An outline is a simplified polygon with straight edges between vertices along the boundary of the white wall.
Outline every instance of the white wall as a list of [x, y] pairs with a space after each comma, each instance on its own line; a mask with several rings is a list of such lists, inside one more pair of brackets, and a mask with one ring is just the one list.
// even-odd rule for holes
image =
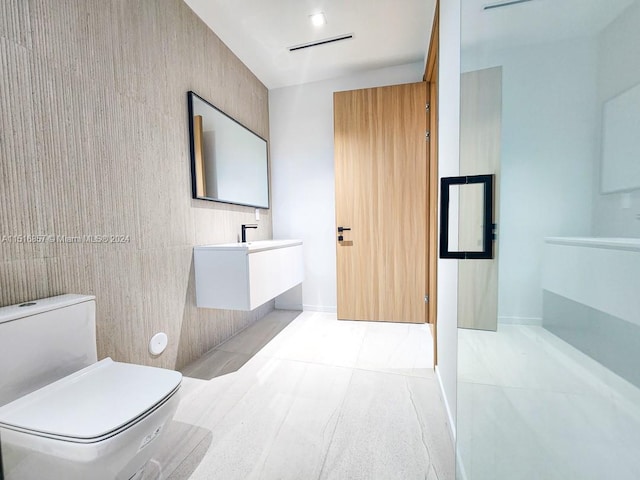
[[[616, 20], [609, 25], [599, 36], [598, 114], [601, 114], [604, 102], [640, 83], [640, 3], [636, 2]], [[593, 214], [594, 234], [598, 236], [613, 237], [640, 237], [640, 189], [624, 194], [617, 194], [600, 195], [599, 174], [594, 185], [594, 210]], [[600, 172], [600, 157], [598, 156], [595, 163], [595, 171]]]
[[[500, 194], [499, 256], [499, 299], [498, 314], [500, 322], [539, 322], [542, 316], [541, 271], [544, 236], [587, 236], [591, 235], [592, 193], [594, 178], [594, 160], [598, 154], [596, 93], [597, 63], [596, 39], [573, 40], [500, 50], [466, 49], [462, 52], [462, 70], [467, 71], [501, 65], [503, 69], [503, 104]], [[550, 88], [538, 88], [543, 83]]]
[[333, 144], [333, 92], [421, 81], [424, 68], [422, 62], [375, 70], [346, 77], [271, 90], [269, 96], [271, 170], [274, 239], [297, 238], [304, 240], [305, 264], [305, 277], [301, 293], [299, 288], [278, 297], [276, 304], [279, 308], [294, 307], [302, 304], [305, 310], [336, 311], [336, 268], [335, 247], [336, 243], [335, 218]]
[[[438, 165], [440, 177], [457, 176], [459, 172], [459, 127], [460, 91], [460, 0], [447, 0], [440, 3], [439, 94], [439, 161]], [[438, 264], [437, 340], [438, 350], [438, 365], [436, 370], [442, 389], [454, 436], [455, 430], [457, 383], [457, 285], [458, 261], [453, 259], [439, 259]]]

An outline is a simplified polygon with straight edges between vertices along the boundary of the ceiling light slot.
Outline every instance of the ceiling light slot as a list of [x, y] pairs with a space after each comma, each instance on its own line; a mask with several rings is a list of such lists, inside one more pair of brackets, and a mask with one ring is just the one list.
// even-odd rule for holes
[[507, 1], [503, 1], [495, 3], [484, 5], [483, 8], [485, 11], [514, 5], [531, 2], [533, 0], [505, 0]]
[[355, 36], [351, 33], [349, 34], [344, 34], [339, 36], [333, 37], [328, 38], [306, 43], [292, 46], [287, 49], [291, 52], [322, 45], [333, 43], [345, 40], [351, 39]]

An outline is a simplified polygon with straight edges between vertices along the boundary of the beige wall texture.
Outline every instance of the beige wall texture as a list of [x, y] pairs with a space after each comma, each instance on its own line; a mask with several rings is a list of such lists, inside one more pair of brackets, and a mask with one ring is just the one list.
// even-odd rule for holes
[[[268, 92], [264, 86], [181, 0], [0, 0], [0, 306], [65, 293], [94, 294], [97, 298], [97, 332], [99, 357], [111, 356], [115, 360], [179, 369], [272, 310], [273, 301], [252, 312], [235, 312], [195, 308], [192, 245], [236, 241], [242, 223], [255, 223], [254, 209], [191, 199], [186, 91], [193, 90], [260, 135], [268, 139]], [[169, 347], [160, 357], [151, 357], [146, 348], [152, 335], [163, 330], [169, 336]], [[263, 209], [258, 230], [248, 232], [252, 239], [271, 239], [271, 212]]]

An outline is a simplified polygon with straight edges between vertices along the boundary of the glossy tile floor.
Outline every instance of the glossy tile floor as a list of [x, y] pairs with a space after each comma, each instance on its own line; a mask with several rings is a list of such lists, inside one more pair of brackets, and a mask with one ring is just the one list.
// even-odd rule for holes
[[636, 480], [640, 478], [640, 390], [586, 355], [539, 326], [500, 325], [497, 332], [459, 330], [458, 436], [458, 460], [463, 466], [458, 473], [459, 480]]
[[157, 469], [163, 478], [200, 480], [290, 479], [449, 480], [454, 478], [453, 450], [445, 413], [432, 366], [432, 342], [429, 327], [424, 325], [337, 321], [335, 314], [304, 312], [291, 321], [298, 312], [275, 311], [185, 370], [182, 392], [182, 401], [169, 429]]

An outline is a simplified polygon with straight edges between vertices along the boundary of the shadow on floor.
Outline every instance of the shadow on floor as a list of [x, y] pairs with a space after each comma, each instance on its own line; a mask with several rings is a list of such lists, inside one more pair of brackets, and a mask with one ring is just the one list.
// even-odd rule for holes
[[216, 377], [235, 372], [239, 369], [294, 320], [302, 311], [275, 310], [215, 348], [211, 350], [195, 361], [183, 368], [181, 372], [184, 376], [205, 380], [210, 380]]

